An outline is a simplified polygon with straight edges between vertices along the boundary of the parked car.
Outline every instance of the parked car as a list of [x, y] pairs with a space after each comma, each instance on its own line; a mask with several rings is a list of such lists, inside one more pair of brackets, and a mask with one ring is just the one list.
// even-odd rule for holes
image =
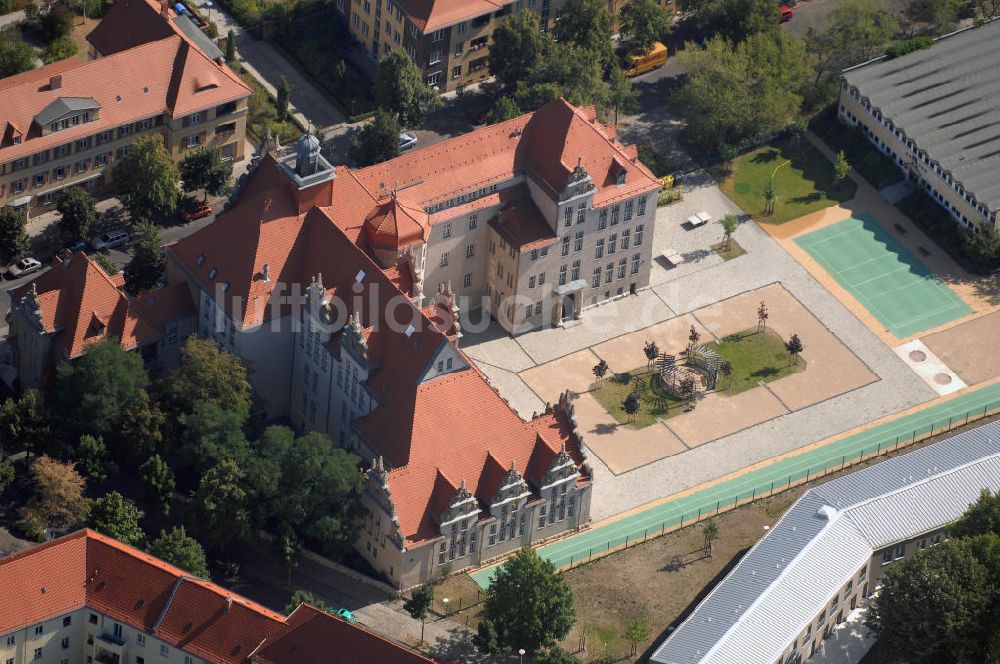
[[119, 229], [107, 232], [92, 240], [91, 244], [96, 251], [103, 251], [124, 245], [128, 240], [128, 235], [125, 230]]
[[399, 137], [399, 147], [401, 151], [409, 149], [415, 146], [418, 142], [417, 137], [411, 132], [402, 132]]
[[192, 205], [187, 206], [182, 210], [181, 215], [182, 219], [186, 222], [188, 222], [206, 217], [213, 213], [211, 206], [203, 202], [197, 202]]
[[668, 57], [668, 50], [666, 46], [657, 40], [647, 52], [641, 49], [634, 49], [626, 55], [624, 64], [625, 76], [630, 77], [637, 76], [657, 68], [661, 67], [666, 64]]
[[7, 273], [11, 279], [19, 278], [40, 270], [43, 267], [39, 261], [31, 257], [27, 257], [20, 260], [8, 267]]
[[86, 250], [86, 243], [79, 241], [69, 241], [60, 248], [55, 251], [53, 255], [61, 259], [67, 259], [77, 252]]
[[352, 624], [357, 624], [357, 618], [350, 610], [343, 608], [336, 610], [335, 615], [338, 617]]
[[794, 17], [794, 13], [792, 9], [787, 5], [781, 5], [779, 8], [779, 21], [782, 23], [789, 21]]

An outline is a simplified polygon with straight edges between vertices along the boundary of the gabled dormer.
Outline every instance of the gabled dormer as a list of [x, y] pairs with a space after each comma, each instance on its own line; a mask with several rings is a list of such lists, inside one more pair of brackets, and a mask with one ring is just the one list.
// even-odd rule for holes
[[443, 534], [453, 523], [476, 516], [481, 512], [478, 502], [468, 489], [464, 478], [457, 489], [449, 500], [445, 509], [439, 516], [439, 525]]
[[[58, 97], [34, 117], [34, 121], [38, 126], [42, 135], [69, 129], [99, 119], [101, 106], [93, 97]], [[55, 85], [57, 90], [61, 83], [61, 76], [53, 76], [50, 81], [50, 87]]]
[[16, 125], [12, 122], [8, 121], [3, 134], [0, 138], [0, 147], [4, 147], [21, 144], [24, 139], [24, 132]]

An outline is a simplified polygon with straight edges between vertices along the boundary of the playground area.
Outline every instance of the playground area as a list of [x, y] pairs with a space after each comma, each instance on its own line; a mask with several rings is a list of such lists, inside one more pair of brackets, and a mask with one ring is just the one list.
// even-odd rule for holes
[[805, 251], [857, 300], [895, 337], [903, 339], [970, 314], [972, 309], [892, 235], [869, 215], [861, 214], [798, 237], [794, 241]]
[[[555, 403], [563, 390], [570, 390], [578, 426], [587, 447], [616, 475], [687, 450], [877, 381], [875, 374], [780, 284], [769, 284], [635, 332], [618, 337], [521, 372], [520, 377], [541, 399]], [[740, 389], [730, 389], [722, 376], [719, 385], [699, 384], [700, 396], [691, 408], [679, 403], [667, 405], [654, 415], [657, 404], [643, 403], [633, 423], [614, 407], [619, 395], [607, 397], [609, 377], [602, 387], [596, 387], [593, 367], [603, 359], [609, 366], [609, 376], [642, 369], [647, 377], [659, 370], [657, 365], [645, 370], [651, 364], [644, 352], [646, 342], [655, 342], [663, 356], [670, 357], [680, 366], [689, 346], [692, 327], [699, 337], [699, 347], [729, 358], [734, 368], [731, 382], [741, 379]], [[760, 303], [764, 302], [768, 313], [766, 331], [759, 332], [769, 352], [775, 353], [792, 334], [798, 334], [805, 348], [794, 362], [787, 353], [767, 359], [766, 366], [746, 365], [736, 370], [742, 358], [731, 350], [747, 340], [736, 340], [756, 333]], [[755, 351], [755, 361], [768, 357]], [[620, 389], [622, 399], [630, 389]]]

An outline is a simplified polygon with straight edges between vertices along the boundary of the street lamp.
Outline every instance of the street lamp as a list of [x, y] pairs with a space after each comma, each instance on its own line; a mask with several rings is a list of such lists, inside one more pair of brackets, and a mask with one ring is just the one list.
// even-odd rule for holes
[[442, 600], [444, 607], [445, 612], [444, 610], [446, 617], [448, 614], [448, 608], [449, 598], [445, 597]]
[[211, 1], [207, 1], [204, 6], [207, 10], [209, 23], [210, 21], [211, 23], [211, 11], [213, 6], [213, 2]]
[[523, 657], [526, 651], [522, 648], [521, 647], [518, 651], [520, 664], [523, 664]]

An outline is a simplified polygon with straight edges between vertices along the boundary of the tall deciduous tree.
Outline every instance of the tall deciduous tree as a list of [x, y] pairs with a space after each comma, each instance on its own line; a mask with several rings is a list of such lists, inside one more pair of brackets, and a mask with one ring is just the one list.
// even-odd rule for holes
[[182, 429], [181, 444], [181, 453], [185, 461], [193, 466], [199, 472], [204, 472], [225, 459], [230, 459], [242, 465], [246, 463], [250, 455], [250, 449], [243, 428], [247, 417], [239, 411], [226, 409], [213, 402], [196, 403], [192, 413], [182, 415], [180, 421]]
[[83, 495], [85, 480], [71, 463], [63, 463], [46, 456], [41, 456], [35, 462], [32, 468], [35, 490], [32, 497], [21, 511], [28, 533], [40, 539], [46, 529], [58, 532], [68, 530], [82, 523], [86, 518], [90, 510], [89, 502]]
[[441, 104], [438, 94], [424, 83], [422, 72], [403, 49], [394, 49], [379, 61], [374, 82], [373, 92], [377, 106], [385, 111], [398, 114], [400, 122], [406, 126], [413, 126], [421, 123], [426, 113]]
[[834, 177], [835, 185], [838, 189], [849, 174], [851, 167], [846, 157], [845, 152], [842, 150], [838, 152], [834, 165]]
[[725, 249], [730, 249], [732, 236], [738, 228], [739, 223], [736, 215], [728, 214], [724, 216], [720, 222], [723, 228], [723, 245]]
[[0, 496], [13, 481], [15, 477], [15, 470], [11, 461], [7, 458], [3, 456], [0, 456]]
[[771, 0], [711, 0], [704, 4], [704, 9], [697, 14], [698, 24], [702, 31], [728, 39], [735, 43], [742, 41], [751, 35], [759, 33], [776, 33], [779, 28], [778, 3]]
[[122, 414], [128, 405], [134, 402], [145, 389], [149, 381], [139, 354], [123, 351], [117, 338], [109, 338], [89, 346], [83, 356], [74, 363], [60, 363], [57, 368], [57, 388], [56, 399], [57, 409], [65, 430], [77, 435], [85, 433], [106, 436], [114, 432], [122, 422]]
[[302, 589], [296, 589], [285, 606], [283, 613], [288, 616], [299, 607], [303, 603], [307, 604], [323, 611], [328, 611], [327, 605], [310, 591]]
[[30, 460], [31, 453], [38, 453], [46, 447], [51, 435], [48, 418], [42, 407], [38, 391], [33, 389], [27, 389], [17, 400], [10, 396], [0, 407], [0, 452], [12, 452], [26, 451]]
[[179, 366], [167, 378], [164, 385], [164, 397], [175, 413], [192, 413], [196, 404], [210, 403], [248, 415], [251, 407], [251, 388], [246, 367], [238, 357], [217, 347], [211, 339], [200, 339], [192, 336], [185, 341]]
[[613, 22], [607, 3], [600, 0], [569, 0], [560, 11], [553, 32], [556, 40], [561, 43], [571, 43], [594, 54], [605, 68], [614, 65], [614, 53], [612, 44]]
[[225, 57], [226, 63], [231, 67], [238, 65], [236, 50], [236, 37], [234, 32], [231, 28], [227, 33], [226, 42]]
[[85, 188], [76, 186], [67, 188], [61, 192], [57, 205], [57, 209], [60, 214], [59, 227], [64, 238], [68, 241], [86, 241], [89, 235], [90, 228], [97, 218], [97, 212], [93, 196]]
[[963, 516], [948, 529], [951, 537], [969, 537], [979, 535], [995, 534], [1000, 536], [1000, 491], [994, 493], [987, 489], [983, 489], [977, 501], [970, 506]]
[[719, 38], [710, 39], [703, 48], [688, 48], [682, 55], [689, 69], [688, 80], [675, 96], [675, 102], [686, 115], [688, 136], [701, 147], [720, 149], [722, 145], [738, 146], [752, 138], [776, 132], [784, 128], [798, 115], [803, 100], [798, 92], [808, 73], [804, 45], [782, 32], [776, 34], [758, 33], [735, 46], [729, 41]]
[[283, 74], [276, 89], [276, 108], [277, 118], [279, 122], [283, 122], [288, 119], [289, 113], [289, 106], [291, 91], [290, 85], [286, 77]]
[[220, 196], [227, 190], [232, 173], [232, 163], [223, 160], [219, 149], [203, 146], [186, 156], [182, 161], [180, 167], [180, 174], [183, 190], [190, 193], [201, 189], [204, 193], [204, 201], [209, 196]]
[[162, 136], [156, 132], [137, 137], [126, 156], [115, 161], [112, 173], [118, 197], [134, 222], [141, 220], [157, 222], [164, 219], [177, 209], [179, 173], [164, 145]]
[[135, 470], [153, 455], [164, 450], [164, 429], [166, 425], [165, 417], [157, 402], [149, 394], [145, 389], [136, 394], [135, 399], [126, 405], [122, 411], [120, 424], [115, 433], [110, 437], [109, 444], [112, 456], [120, 465], [130, 470]]
[[170, 512], [175, 485], [175, 479], [174, 474], [169, 465], [158, 455], [153, 455], [139, 468], [144, 487], [143, 491], [145, 500], [160, 518], [166, 517]]
[[189, 516], [191, 529], [200, 535], [201, 539], [211, 550], [222, 552], [232, 542], [246, 537], [249, 533], [250, 520], [247, 493], [244, 487], [245, 473], [234, 461], [227, 459], [220, 462], [204, 474], [194, 495]]
[[637, 654], [638, 645], [649, 638], [649, 632], [645, 615], [638, 613], [629, 618], [626, 622], [623, 635], [630, 644], [631, 648], [631, 657]]
[[7, 30], [6, 34], [0, 35], [0, 78], [4, 78], [34, 69], [36, 55], [34, 49], [27, 43]]
[[498, 646], [512, 650], [520, 648], [533, 652], [542, 647], [549, 647], [565, 637], [575, 620], [573, 595], [568, 583], [552, 562], [541, 558], [533, 549], [524, 548], [497, 568], [485, 602], [485, 620], [490, 622], [496, 630]]
[[29, 239], [26, 232], [25, 214], [12, 208], [2, 208], [0, 212], [0, 264], [5, 266], [19, 259], [27, 254], [30, 248]]
[[434, 598], [434, 592], [432, 587], [428, 585], [424, 585], [413, 590], [410, 597], [404, 604], [404, 608], [409, 614], [413, 618], [421, 621], [421, 633], [420, 642], [424, 644], [424, 629], [426, 620], [429, 614], [430, 608]]
[[108, 452], [102, 437], [84, 434], [80, 439], [74, 452], [74, 456], [84, 473], [94, 481], [101, 482], [107, 479], [108, 473]]
[[607, 105], [614, 110], [614, 122], [618, 122], [619, 113], [632, 113], [639, 109], [638, 94], [631, 81], [618, 66], [613, 66], [608, 81]]
[[367, 123], [352, 139], [349, 148], [349, 153], [352, 159], [360, 166], [368, 166], [394, 158], [400, 154], [400, 133], [401, 129], [397, 114], [379, 108], [371, 122]]
[[905, 17], [913, 23], [926, 25], [929, 32], [936, 35], [945, 33], [952, 29], [957, 21], [963, 4], [960, 0], [907, 0], [903, 12]]
[[505, 20], [493, 33], [493, 42], [490, 47], [490, 71], [509, 93], [515, 91], [519, 82], [527, 81], [530, 74], [546, 56], [551, 46], [551, 39], [540, 30], [540, 17], [534, 12], [529, 10], [517, 12]]
[[810, 52], [816, 59], [816, 80], [825, 75], [836, 75], [846, 67], [869, 60], [883, 52], [886, 46], [899, 31], [899, 21], [896, 14], [888, 10], [880, 0], [844, 0], [832, 8], [827, 17], [824, 30], [820, 32], [810, 27], [805, 41]]
[[620, 11], [621, 21], [620, 36], [623, 43], [629, 47], [648, 51], [655, 42], [665, 37], [669, 32], [671, 27], [670, 18], [663, 7], [654, 0], [632, 0]]
[[141, 291], [152, 289], [158, 286], [162, 280], [166, 264], [166, 257], [159, 228], [149, 222], [143, 222], [133, 226], [133, 255], [130, 261], [125, 267], [124, 272], [126, 289], [133, 295]]
[[161, 530], [158, 538], [152, 541], [149, 546], [149, 553], [194, 575], [201, 578], [209, 578], [209, 573], [205, 551], [199, 542], [187, 534], [184, 526], [174, 528], [168, 532]]
[[141, 513], [136, 505], [116, 491], [113, 491], [93, 501], [88, 517], [88, 526], [108, 536], [132, 546], [138, 546], [144, 541], [145, 536], [139, 524]]
[[580, 664], [580, 660], [572, 654], [564, 650], [558, 646], [555, 646], [550, 649], [543, 652], [536, 656], [533, 661], [536, 664]]
[[501, 96], [494, 104], [487, 115], [486, 120], [488, 124], [494, 124], [515, 118], [520, 116], [522, 112], [518, 106], [516, 100], [509, 96]]

